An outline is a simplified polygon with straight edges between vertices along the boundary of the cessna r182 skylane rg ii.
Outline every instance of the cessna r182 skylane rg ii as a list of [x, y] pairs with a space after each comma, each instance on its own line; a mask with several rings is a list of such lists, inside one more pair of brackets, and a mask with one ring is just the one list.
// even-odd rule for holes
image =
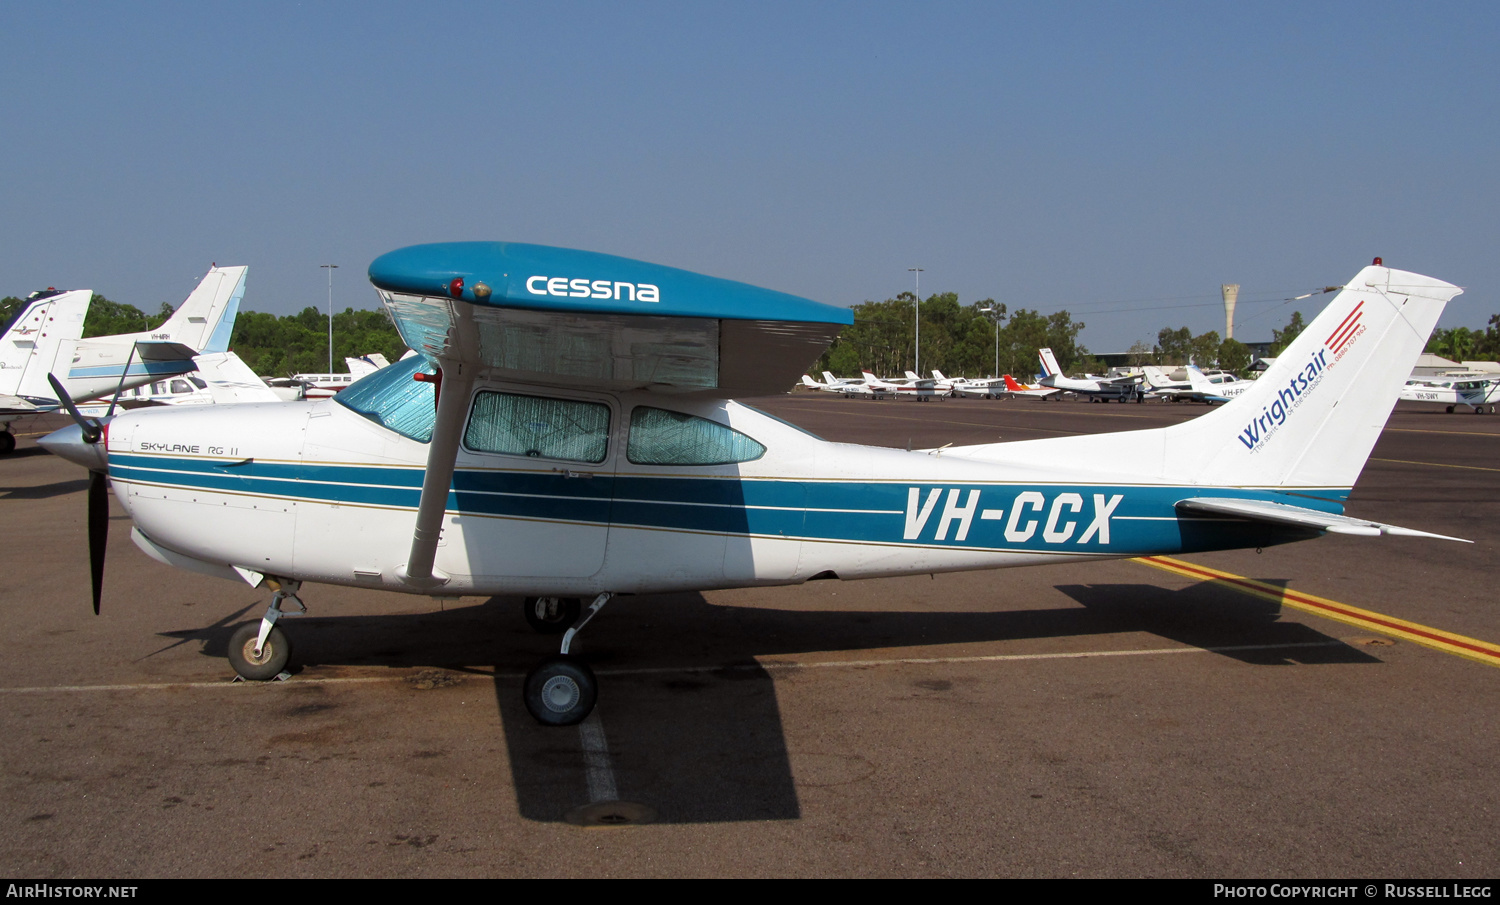
[[126, 412], [103, 427], [85, 420], [48, 437], [45, 446], [90, 468], [95, 608], [108, 514], [106, 479], [134, 521], [134, 543], [159, 562], [273, 590], [265, 617], [233, 634], [230, 660], [242, 677], [265, 680], [281, 674], [290, 654], [278, 617], [295, 608], [302, 582], [321, 582], [434, 595], [523, 595], [527, 619], [540, 630], [564, 632], [559, 653], [534, 667], [523, 686], [527, 709], [544, 724], [582, 721], [596, 701], [595, 676], [572, 649], [579, 631], [615, 595], [772, 585], [1264, 546], [1335, 534], [1437, 536], [1342, 515], [1343, 504], [1379, 434], [1403, 379], [1456, 286], [1377, 265], [1363, 269], [1244, 397], [1192, 421], [1160, 429], [916, 451], [828, 443], [728, 397], [784, 391], [851, 318], [851, 311], [729, 281], [601, 254], [521, 244], [457, 243], [409, 247], [377, 258], [368, 273], [416, 357], [367, 377], [332, 400]]

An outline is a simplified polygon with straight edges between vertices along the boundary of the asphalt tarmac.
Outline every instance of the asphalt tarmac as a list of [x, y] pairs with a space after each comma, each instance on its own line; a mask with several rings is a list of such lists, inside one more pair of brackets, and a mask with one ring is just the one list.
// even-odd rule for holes
[[[129, 543], [129, 521], [115, 502], [102, 616], [90, 613], [83, 473], [25, 438], [0, 464], [0, 510], [9, 529], [0, 558], [1, 869], [11, 878], [593, 876], [928, 876], [1488, 879], [1499, 875], [1500, 660], [1415, 642], [1395, 619], [1492, 644], [1500, 641], [1492, 560], [1500, 532], [1500, 419], [1401, 402], [1354, 492], [1350, 514], [1474, 540], [1473, 546], [1427, 539], [1330, 537], [1276, 548], [1182, 557], [1192, 563], [1374, 614], [1362, 625], [1333, 620], [1236, 586], [1130, 561], [613, 600], [577, 644], [602, 681], [597, 714], [580, 727], [540, 728], [520, 704], [520, 677], [557, 643], [528, 629], [515, 598], [452, 601], [318, 586], [303, 589], [312, 613], [289, 623], [295, 675], [286, 683], [236, 684], [223, 656], [230, 632], [265, 609], [265, 592], [156, 565]], [[924, 447], [1160, 426], [1203, 413], [1205, 407], [968, 400], [875, 402], [804, 393], [752, 402], [831, 440]]]

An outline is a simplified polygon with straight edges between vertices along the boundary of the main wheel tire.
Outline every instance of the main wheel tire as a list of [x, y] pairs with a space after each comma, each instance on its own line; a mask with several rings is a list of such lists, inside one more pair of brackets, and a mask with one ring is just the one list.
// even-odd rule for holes
[[235, 672], [247, 680], [264, 681], [272, 679], [283, 672], [289, 660], [291, 649], [290, 641], [278, 626], [272, 626], [258, 658], [255, 654], [255, 646], [259, 634], [260, 622], [242, 625], [230, 638], [228, 659]]
[[1450, 405], [1446, 407], [1446, 412], [1450, 414], [1454, 412], [1455, 406]]
[[16, 446], [16, 439], [14, 435], [8, 431], [0, 431], [0, 455], [5, 455], [13, 452]]
[[581, 611], [581, 599], [571, 597], [527, 597], [524, 601], [524, 614], [529, 624], [538, 632], [544, 634], [556, 634], [564, 632], [576, 622]]
[[543, 660], [527, 675], [524, 686], [524, 702], [531, 715], [542, 725], [559, 726], [573, 725], [583, 721], [593, 709], [597, 699], [597, 682], [590, 668], [579, 659], [566, 655], [558, 655]]

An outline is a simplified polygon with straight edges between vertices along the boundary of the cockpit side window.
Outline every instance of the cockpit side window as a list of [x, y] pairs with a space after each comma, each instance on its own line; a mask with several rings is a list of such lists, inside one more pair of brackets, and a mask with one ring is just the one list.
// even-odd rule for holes
[[423, 356], [413, 356], [362, 378], [334, 397], [334, 401], [385, 427], [413, 440], [425, 443], [430, 441], [435, 419], [435, 407], [433, 383], [414, 380], [416, 373], [431, 374], [435, 371]]
[[757, 441], [729, 427], [710, 420], [682, 413], [642, 406], [633, 409], [626, 456], [631, 463], [650, 465], [692, 465], [697, 466], [735, 464], [755, 460], [766, 454], [766, 447]]
[[472, 451], [592, 463], [601, 463], [606, 458], [610, 423], [610, 407], [601, 403], [485, 391], [476, 395], [464, 437], [464, 447]]

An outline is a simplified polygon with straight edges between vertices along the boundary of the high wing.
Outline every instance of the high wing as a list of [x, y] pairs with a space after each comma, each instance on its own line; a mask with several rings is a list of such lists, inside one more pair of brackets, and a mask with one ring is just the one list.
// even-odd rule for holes
[[853, 317], [851, 311], [751, 285], [604, 254], [520, 243], [467, 242], [413, 246], [383, 255], [371, 264], [368, 275], [387, 304], [407, 345], [436, 362], [459, 362], [487, 369], [496, 377], [544, 385], [623, 390], [651, 387], [678, 392], [704, 392], [720, 397], [784, 392]]

